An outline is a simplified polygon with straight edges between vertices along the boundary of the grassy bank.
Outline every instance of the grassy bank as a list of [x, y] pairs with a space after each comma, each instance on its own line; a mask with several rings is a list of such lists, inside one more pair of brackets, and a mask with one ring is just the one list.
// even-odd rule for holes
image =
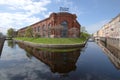
[[39, 43], [48, 44], [74, 44], [78, 43], [81, 44], [85, 42], [86, 40], [86, 38], [32, 38], [22, 37], [18, 37], [14, 39], [18, 40], [27, 41], [35, 43]]

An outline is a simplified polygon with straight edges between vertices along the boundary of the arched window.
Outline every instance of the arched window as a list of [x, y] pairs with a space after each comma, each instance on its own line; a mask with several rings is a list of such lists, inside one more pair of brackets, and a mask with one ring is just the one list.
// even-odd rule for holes
[[68, 29], [68, 23], [65, 21], [64, 20], [61, 24], [63, 27], [61, 34], [61, 37], [67, 37]]
[[50, 37], [51, 29], [50, 31], [51, 24], [49, 22], [48, 27], [48, 37]]
[[36, 32], [36, 27], [34, 27], [34, 32]]
[[39, 32], [39, 25], [37, 28], [37, 32]]
[[43, 25], [42, 28], [43, 33], [43, 37], [45, 37], [45, 25]]
[[40, 25], [38, 28], [38, 32], [40, 32]]

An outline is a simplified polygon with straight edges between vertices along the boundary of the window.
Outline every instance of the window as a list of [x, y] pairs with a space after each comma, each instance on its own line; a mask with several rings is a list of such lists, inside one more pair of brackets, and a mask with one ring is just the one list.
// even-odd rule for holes
[[36, 27], [36, 33], [38, 30], [37, 29], [39, 28]]
[[50, 37], [50, 35], [51, 29], [50, 31], [51, 24], [49, 24], [48, 27], [48, 37]]
[[39, 32], [39, 27], [37, 27], [37, 31]]
[[39, 32], [40, 30], [40, 25], [39, 27]]
[[37, 27], [37, 31], [40, 32], [40, 27], [41, 26]]
[[34, 29], [34, 32], [36, 32], [36, 26]]
[[65, 21], [64, 20], [61, 24], [63, 27], [61, 34], [61, 37], [67, 37], [68, 27], [68, 23]]

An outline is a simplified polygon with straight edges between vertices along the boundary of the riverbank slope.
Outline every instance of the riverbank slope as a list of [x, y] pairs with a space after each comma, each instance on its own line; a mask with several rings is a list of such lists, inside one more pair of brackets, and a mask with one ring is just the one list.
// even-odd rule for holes
[[46, 48], [71, 48], [84, 47], [86, 43], [87, 39], [83, 38], [15, 38], [13, 39], [17, 42], [19, 42], [32, 46]]

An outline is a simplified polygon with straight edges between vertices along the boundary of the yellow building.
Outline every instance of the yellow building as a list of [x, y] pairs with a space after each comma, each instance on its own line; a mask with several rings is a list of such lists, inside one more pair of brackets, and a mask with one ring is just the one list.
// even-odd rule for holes
[[100, 30], [95, 33], [96, 34], [97, 32], [97, 36], [101, 39], [100, 40], [104, 41], [108, 44], [120, 50], [120, 14], [114, 18], [108, 23], [103, 26]]
[[98, 36], [101, 37], [111, 38], [115, 38], [120, 39], [120, 14], [114, 18], [108, 23], [103, 26], [98, 32]]

